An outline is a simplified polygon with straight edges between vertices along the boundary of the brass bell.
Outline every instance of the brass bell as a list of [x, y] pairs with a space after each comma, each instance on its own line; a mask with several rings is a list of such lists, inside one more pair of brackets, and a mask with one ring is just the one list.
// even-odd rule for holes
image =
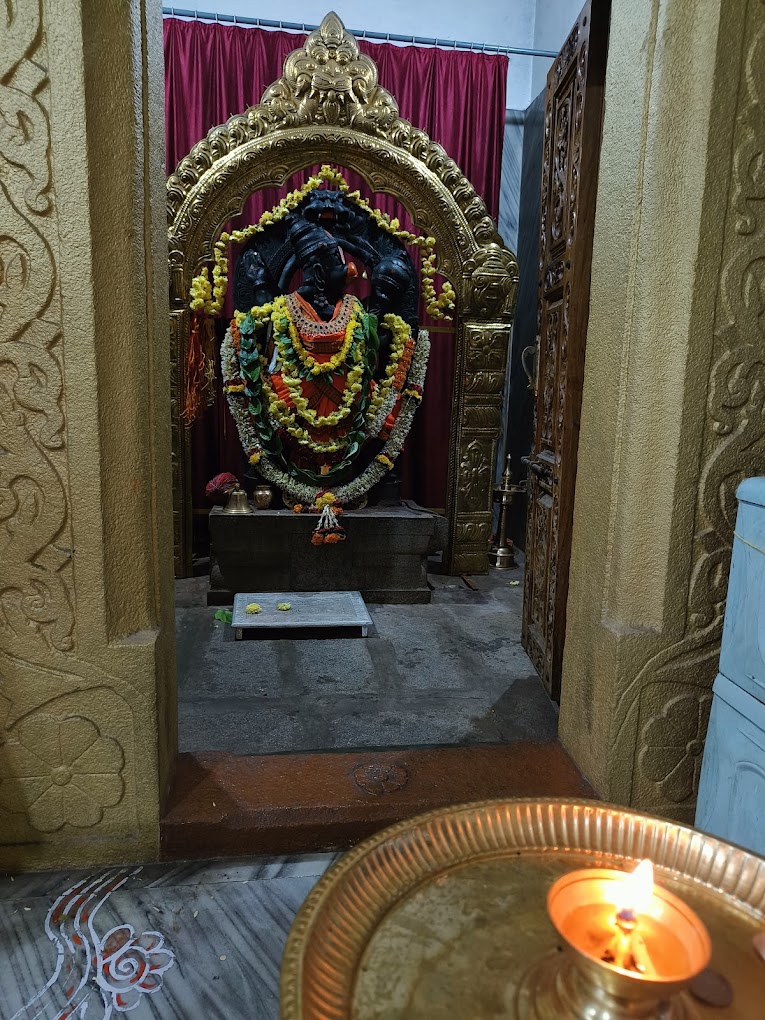
[[252, 514], [253, 510], [244, 491], [238, 484], [231, 492], [223, 512], [229, 514]]

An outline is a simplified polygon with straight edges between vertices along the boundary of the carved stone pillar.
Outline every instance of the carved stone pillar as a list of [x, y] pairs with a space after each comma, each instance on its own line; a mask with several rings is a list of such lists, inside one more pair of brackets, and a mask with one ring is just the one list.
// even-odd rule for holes
[[450, 460], [449, 513], [454, 532], [444, 559], [448, 573], [485, 573], [488, 568], [487, 555], [493, 520], [493, 490], [498, 438], [501, 424], [502, 400], [511, 319], [515, 306], [517, 277], [509, 274], [499, 246], [488, 246], [480, 255], [466, 261], [463, 299], [465, 311], [459, 320], [457, 341], [458, 363], [455, 367], [455, 405], [462, 413], [453, 417], [455, 455]]
[[161, 8], [141, 0], [109, 5], [90, 0], [13, 0], [4, 17], [0, 64], [0, 357], [0, 867], [52, 866], [147, 858], [157, 854], [160, 799], [175, 749], [174, 654], [165, 216]]
[[765, 5], [759, 0], [724, 5], [722, 0], [613, 0], [591, 290], [560, 725], [562, 740], [605, 798], [692, 822], [702, 749], [718, 656], [736, 505], [734, 492], [742, 477], [762, 472], [765, 455], [765, 172]]

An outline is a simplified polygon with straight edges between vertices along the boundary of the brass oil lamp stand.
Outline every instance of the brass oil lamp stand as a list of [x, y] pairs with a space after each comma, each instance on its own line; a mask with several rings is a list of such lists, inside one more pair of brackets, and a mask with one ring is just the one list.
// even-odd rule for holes
[[499, 516], [498, 543], [489, 551], [489, 561], [492, 566], [499, 569], [507, 569], [517, 567], [513, 542], [507, 535], [508, 514], [514, 498], [527, 490], [525, 481], [519, 484], [512, 482], [511, 461], [511, 455], [507, 454], [506, 465], [500, 484], [494, 488], [494, 502], [499, 503], [500, 509]]

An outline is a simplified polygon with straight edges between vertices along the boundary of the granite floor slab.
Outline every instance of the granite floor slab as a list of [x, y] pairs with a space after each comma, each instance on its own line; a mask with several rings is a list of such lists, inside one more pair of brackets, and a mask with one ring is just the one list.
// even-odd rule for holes
[[219, 751], [248, 754], [386, 747], [449, 745], [555, 739], [558, 717], [520, 643], [522, 604], [522, 572], [502, 571], [471, 579], [476, 591], [459, 578], [432, 576], [433, 600], [429, 606], [369, 605], [373, 625], [367, 638], [280, 639], [234, 641], [231, 627], [214, 619], [214, 610], [204, 606], [204, 588], [199, 579], [178, 582], [178, 678], [180, 751]]
[[337, 857], [318, 853], [312, 856], [185, 865], [159, 865], [94, 872], [61, 872], [0, 877], [0, 1019], [5, 1020], [107, 1020], [126, 1011], [137, 1020], [277, 1020], [279, 971], [284, 944], [295, 913], [317, 880]]

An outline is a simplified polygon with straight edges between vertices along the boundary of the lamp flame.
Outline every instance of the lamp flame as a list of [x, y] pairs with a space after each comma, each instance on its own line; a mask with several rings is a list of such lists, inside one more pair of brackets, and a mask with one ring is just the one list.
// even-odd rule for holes
[[625, 878], [622, 884], [620, 902], [618, 906], [619, 916], [626, 916], [634, 918], [648, 910], [653, 893], [654, 881], [653, 865], [649, 859], [645, 859]]

